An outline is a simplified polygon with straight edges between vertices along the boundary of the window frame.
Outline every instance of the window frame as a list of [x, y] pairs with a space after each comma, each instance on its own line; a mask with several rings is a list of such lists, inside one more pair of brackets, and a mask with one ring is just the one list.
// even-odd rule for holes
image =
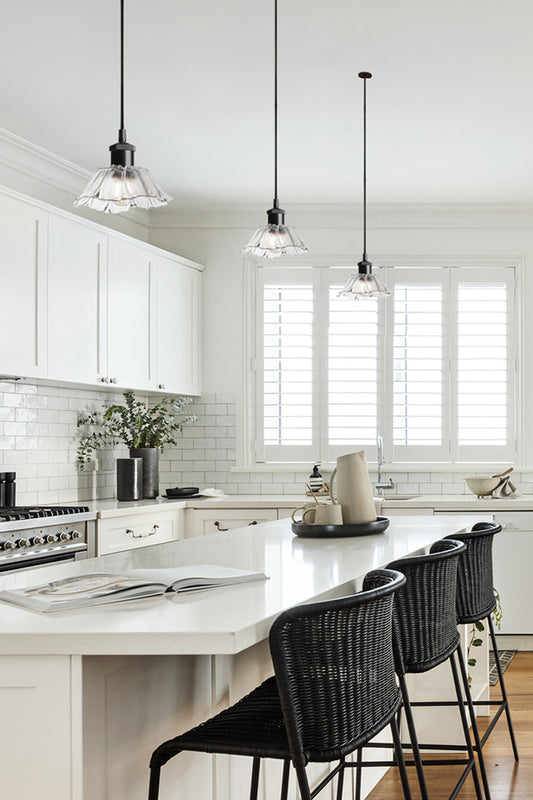
[[[427, 453], [422, 445], [420, 453], [403, 453], [392, 441], [392, 415], [386, 411], [392, 408], [392, 380], [387, 387], [385, 380], [387, 364], [391, 364], [393, 303], [381, 302], [379, 324], [385, 334], [380, 340], [382, 351], [378, 357], [380, 371], [378, 382], [382, 409], [378, 411], [378, 427], [385, 441], [384, 452], [385, 462], [397, 469], [453, 468], [459, 466], [506, 463], [510, 460], [520, 464], [522, 454], [517, 432], [522, 416], [524, 380], [518, 369], [522, 350], [521, 308], [518, 299], [521, 295], [523, 275], [522, 257], [460, 257], [448, 258], [432, 256], [404, 257], [389, 256], [379, 258], [381, 262], [395, 263], [396, 267], [383, 267], [380, 271], [390, 289], [400, 275], [412, 270], [417, 276], [432, 275], [444, 268], [449, 271], [450, 279], [457, 280], [468, 275], [481, 282], [491, 273], [496, 276], [512, 275], [514, 284], [507, 304], [509, 345], [511, 352], [508, 363], [509, 410], [508, 425], [514, 429], [505, 454], [495, 454], [492, 446], [450, 447], [447, 453]], [[320, 258], [305, 257], [282, 259], [274, 265], [255, 259], [245, 258], [243, 265], [246, 302], [244, 312], [245, 331], [243, 381], [243, 413], [241, 421], [236, 470], [287, 471], [298, 469], [317, 459], [323, 464], [333, 464], [336, 456], [348, 450], [350, 446], [327, 446], [327, 425], [323, 426], [321, 442], [316, 437], [306, 453], [292, 455], [286, 451], [283, 460], [265, 460], [260, 420], [261, 372], [258, 362], [258, 349], [261, 345], [261, 314], [262, 294], [258, 277], [277, 272], [285, 278], [290, 273], [304, 281], [305, 273], [314, 275], [314, 282], [324, 294], [329, 283], [342, 281], [354, 270], [353, 259], [336, 257]], [[315, 336], [316, 362], [322, 364], [327, 355], [327, 335]], [[367, 459], [371, 463], [376, 461], [376, 447], [364, 447]], [[314, 432], [318, 430], [316, 417], [320, 403], [315, 401], [313, 412]], [[320, 400], [327, 389], [327, 379], [315, 395]], [[450, 315], [443, 312], [443, 325], [449, 325]], [[449, 404], [451, 386], [444, 398]], [[449, 372], [443, 364], [443, 378]], [[319, 325], [317, 314], [314, 322]]]

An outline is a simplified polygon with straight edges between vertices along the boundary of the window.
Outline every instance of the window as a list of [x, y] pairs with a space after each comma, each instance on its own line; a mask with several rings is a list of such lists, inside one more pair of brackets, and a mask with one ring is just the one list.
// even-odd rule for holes
[[387, 460], [399, 462], [422, 462], [501, 461], [515, 457], [515, 398], [514, 268], [387, 268], [386, 282], [393, 295], [385, 300], [350, 301], [336, 296], [351, 270], [332, 267], [257, 268], [256, 437], [257, 462], [333, 461], [340, 453], [363, 447], [373, 460], [377, 433], [382, 433], [388, 449]]

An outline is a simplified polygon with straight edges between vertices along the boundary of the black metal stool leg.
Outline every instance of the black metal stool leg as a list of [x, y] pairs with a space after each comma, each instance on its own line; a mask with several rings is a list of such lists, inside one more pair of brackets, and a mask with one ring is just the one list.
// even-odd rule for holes
[[395, 751], [398, 764], [404, 797], [404, 800], [412, 800], [412, 797], [408, 780], [398, 727], [395, 716], [393, 717], [390, 723]]
[[469, 727], [464, 706], [460, 680], [454, 656], [454, 652], [449, 657], [457, 699], [459, 711], [463, 728], [464, 736], [469, 758], [472, 762], [472, 773], [477, 799], [482, 800], [483, 797], [480, 784], [474, 752], [471, 741]]
[[[362, 771], [362, 767], [358, 766], [356, 769], [356, 779], [355, 796], [355, 800], [361, 800], [361, 787]], [[359, 748], [356, 752], [357, 756], [357, 761], [360, 762], [362, 761], [362, 757], [363, 749]]]
[[300, 790], [301, 800], [312, 800], [311, 793], [309, 785], [305, 768], [303, 765], [295, 765], [295, 769]]
[[515, 760], [519, 761], [519, 756], [512, 723], [511, 716], [503, 675], [500, 664], [499, 655], [494, 628], [491, 616], [489, 615], [487, 619], [489, 627], [489, 632], [491, 639], [497, 672], [498, 672], [500, 687], [502, 694], [503, 705], [505, 710], [512, 747]]
[[405, 676], [402, 675], [398, 677], [403, 700], [403, 707], [405, 714], [414, 759], [416, 768], [419, 786], [422, 800], [429, 800], [428, 793], [423, 770], [421, 754], [419, 747], [413, 715], [406, 683]]
[[252, 774], [250, 790], [250, 800], [257, 800], [258, 793], [259, 779], [261, 759], [258, 757], [254, 757], [253, 760]]
[[281, 791], [280, 800], [287, 800], [288, 794], [289, 781], [290, 763], [290, 759], [285, 759], [284, 761], [282, 779], [282, 786]]
[[468, 675], [461, 646], [459, 646], [457, 652], [462, 680], [470, 717], [475, 746], [478, 756], [479, 767], [481, 775], [486, 800], [491, 800], [490, 790], [482, 750], [481, 740], [479, 734], [476, 717], [468, 680]]
[[160, 767], [151, 766], [150, 771], [150, 776], [149, 787], [148, 800], [157, 800], [158, 798], [159, 787], [160, 777]]
[[338, 781], [337, 786], [337, 800], [342, 800], [343, 787], [344, 783], [344, 773], [345, 771], [344, 766], [345, 758], [343, 757], [340, 761], [342, 768], [339, 773]]

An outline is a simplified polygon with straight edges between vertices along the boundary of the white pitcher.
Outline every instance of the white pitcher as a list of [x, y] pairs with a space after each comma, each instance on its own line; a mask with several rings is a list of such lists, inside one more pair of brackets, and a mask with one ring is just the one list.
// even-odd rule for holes
[[[354, 453], [344, 455], [337, 458], [337, 465], [330, 478], [330, 496], [333, 503], [338, 502], [342, 507], [343, 524], [355, 524], [376, 521], [376, 515], [372, 492], [364, 451]], [[337, 475], [337, 498], [335, 499], [333, 492], [333, 482]]]

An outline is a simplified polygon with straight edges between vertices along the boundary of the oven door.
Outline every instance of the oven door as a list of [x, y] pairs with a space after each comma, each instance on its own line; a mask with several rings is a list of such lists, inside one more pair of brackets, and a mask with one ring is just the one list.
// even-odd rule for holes
[[47, 547], [37, 548], [33, 551], [24, 550], [20, 551], [9, 551], [6, 553], [0, 553], [0, 573], [20, 569], [28, 569], [58, 564], [64, 562], [72, 561], [88, 557], [88, 545], [84, 542], [69, 543], [55, 548]]

